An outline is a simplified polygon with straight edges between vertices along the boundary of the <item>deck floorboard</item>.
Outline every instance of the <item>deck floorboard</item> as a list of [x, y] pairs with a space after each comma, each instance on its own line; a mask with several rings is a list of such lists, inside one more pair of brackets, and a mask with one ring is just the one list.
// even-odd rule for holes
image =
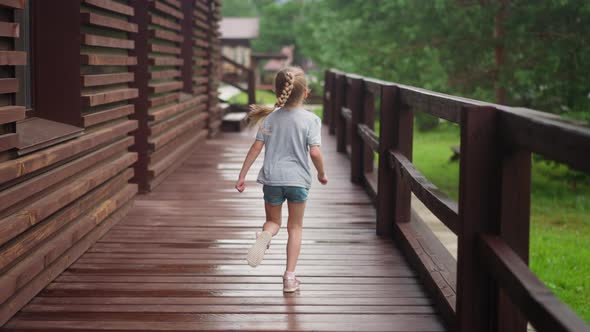
[[[314, 182], [304, 221], [304, 241], [297, 272], [303, 283], [298, 294], [282, 294], [281, 277], [285, 263], [286, 228], [273, 239], [264, 263], [256, 269], [246, 265], [245, 254], [264, 218], [262, 191], [255, 181], [262, 158], [253, 166], [244, 194], [237, 193], [233, 186], [252, 137], [251, 133], [226, 133], [217, 139], [208, 141], [196, 151], [152, 193], [138, 197], [128, 216], [110, 231], [84, 255], [41, 292], [6, 325], [0, 331], [402, 331], [447, 331], [418, 279], [392, 241], [375, 236], [375, 211], [364, 191], [349, 181], [348, 158], [335, 152], [335, 139], [324, 133], [324, 152], [330, 181], [327, 187]], [[286, 206], [282, 217], [286, 226]]]

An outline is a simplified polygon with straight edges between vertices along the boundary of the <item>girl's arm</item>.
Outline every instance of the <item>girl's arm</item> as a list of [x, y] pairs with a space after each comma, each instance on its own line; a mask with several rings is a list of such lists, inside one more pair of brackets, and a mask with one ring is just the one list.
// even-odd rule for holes
[[328, 183], [328, 179], [325, 173], [322, 154], [319, 146], [311, 146], [310, 149], [310, 155], [313, 163], [318, 173], [318, 179], [320, 183], [324, 185]]
[[245, 178], [250, 168], [262, 150], [264, 145], [264, 142], [260, 140], [256, 140], [252, 145], [245, 159], [241, 170], [239, 176], [238, 180], [235, 187], [239, 192], [243, 192], [245, 188]]

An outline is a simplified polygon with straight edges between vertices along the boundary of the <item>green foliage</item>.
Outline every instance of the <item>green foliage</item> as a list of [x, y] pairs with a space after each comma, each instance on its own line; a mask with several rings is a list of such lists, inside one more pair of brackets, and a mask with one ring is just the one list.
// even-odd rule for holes
[[[513, 0], [508, 2], [504, 15], [498, 21], [505, 31], [502, 38], [494, 38], [495, 19], [504, 1], [400, 0], [297, 0], [283, 1], [261, 0], [226, 0], [225, 9], [237, 1], [242, 8], [246, 3], [253, 4], [261, 20], [261, 37], [253, 43], [255, 51], [278, 51], [282, 45], [295, 44], [298, 57], [307, 56], [323, 68], [335, 67], [342, 70], [448, 93], [494, 102], [496, 86], [506, 89], [508, 104], [534, 108], [585, 120], [590, 119], [590, 75], [583, 74], [590, 72], [590, 48], [586, 47], [590, 42], [590, 2], [581, 0], [559, 0], [543, 1]], [[494, 56], [495, 47], [504, 45], [504, 62], [497, 66]]]

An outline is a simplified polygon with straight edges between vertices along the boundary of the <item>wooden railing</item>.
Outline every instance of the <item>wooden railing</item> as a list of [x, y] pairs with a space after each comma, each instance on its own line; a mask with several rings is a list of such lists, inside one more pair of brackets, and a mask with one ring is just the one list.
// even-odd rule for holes
[[229, 66], [233, 69], [231, 78], [226, 71], [223, 71], [222, 76], [222, 82], [230, 85], [248, 94], [248, 105], [255, 104], [256, 102], [256, 81], [255, 74], [254, 70], [243, 65], [225, 56], [221, 56], [222, 64], [222, 68]]
[[[377, 231], [380, 235], [393, 236], [422, 278], [451, 329], [462, 332], [488, 331], [525, 332], [529, 321], [538, 332], [590, 331], [589, 327], [568, 307], [557, 299], [545, 285], [528, 269], [531, 166], [531, 153], [535, 153], [585, 172], [590, 172], [590, 129], [561, 121], [559, 117], [527, 109], [508, 107], [436, 93], [421, 89], [330, 70], [325, 73], [324, 120], [331, 134], [337, 134], [337, 151], [349, 153], [351, 165], [351, 180], [364, 186], [373, 198], [377, 209]], [[459, 203], [455, 202], [424, 177], [412, 164], [413, 116], [414, 112], [424, 112], [457, 124], [461, 129]], [[456, 262], [411, 207], [412, 193], [459, 238]], [[377, 97], [380, 102], [380, 129], [378, 134], [374, 132], [375, 104]], [[376, 175], [373, 170], [374, 151], [380, 155]]]

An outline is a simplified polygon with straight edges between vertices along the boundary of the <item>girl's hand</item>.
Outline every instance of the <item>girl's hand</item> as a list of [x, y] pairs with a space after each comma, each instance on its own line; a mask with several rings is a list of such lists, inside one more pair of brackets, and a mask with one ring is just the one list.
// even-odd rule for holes
[[235, 187], [240, 193], [244, 191], [245, 189], [245, 179], [243, 178], [239, 178], [235, 186]]
[[318, 174], [318, 180], [322, 185], [326, 185], [328, 182], [328, 177], [324, 174]]

